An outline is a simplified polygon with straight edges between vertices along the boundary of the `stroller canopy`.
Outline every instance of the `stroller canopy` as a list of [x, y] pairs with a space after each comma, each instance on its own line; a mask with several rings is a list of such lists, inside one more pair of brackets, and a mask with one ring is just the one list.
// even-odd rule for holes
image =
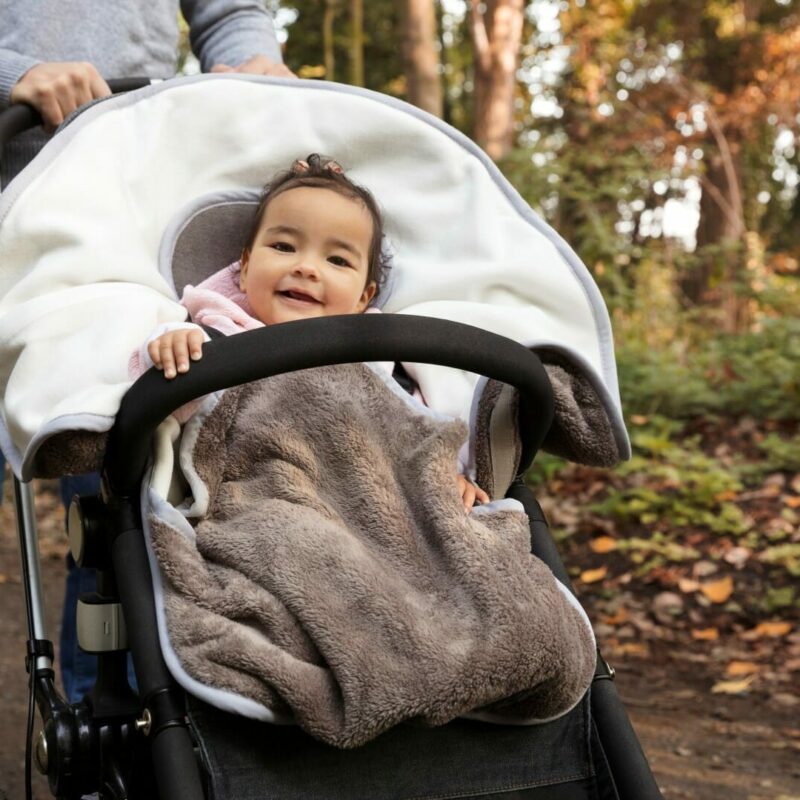
[[[391, 283], [382, 302], [384, 311], [436, 317], [475, 325], [538, 349], [556, 387], [556, 424], [546, 448], [581, 462], [610, 464], [630, 454], [621, 413], [609, 316], [591, 275], [567, 244], [527, 206], [479, 147], [441, 121], [390, 97], [336, 84], [235, 75], [210, 75], [167, 82], [94, 104], [65, 126], [0, 197], [0, 395], [3, 399], [0, 444], [17, 475], [25, 479], [48, 472], [40, 457], [45, 443], [76, 441], [62, 436], [76, 431], [102, 441], [130, 384], [128, 358], [160, 323], [185, 320], [186, 312], [177, 300], [185, 282], [196, 283], [237, 256], [242, 244], [240, 233], [262, 185], [294, 160], [315, 151], [333, 157], [376, 197], [385, 214], [387, 235], [394, 253]], [[415, 365], [414, 374], [430, 406], [447, 413], [468, 417], [477, 377], [431, 365]], [[97, 465], [78, 447], [69, 471], [85, 471]]]

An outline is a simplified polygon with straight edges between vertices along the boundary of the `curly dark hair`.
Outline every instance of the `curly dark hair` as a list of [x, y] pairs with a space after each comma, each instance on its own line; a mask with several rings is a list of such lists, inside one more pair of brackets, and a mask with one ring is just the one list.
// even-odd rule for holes
[[328, 158], [315, 153], [309, 155], [306, 160], [296, 160], [289, 169], [279, 173], [263, 188], [255, 214], [248, 232], [244, 249], [249, 251], [253, 245], [269, 203], [277, 196], [292, 189], [303, 187], [324, 188], [361, 202], [371, 217], [373, 230], [368, 259], [368, 269], [366, 285], [374, 281], [376, 288], [374, 299], [385, 285], [390, 264], [383, 247], [383, 221], [381, 212], [374, 198], [370, 192], [347, 177], [338, 163]]

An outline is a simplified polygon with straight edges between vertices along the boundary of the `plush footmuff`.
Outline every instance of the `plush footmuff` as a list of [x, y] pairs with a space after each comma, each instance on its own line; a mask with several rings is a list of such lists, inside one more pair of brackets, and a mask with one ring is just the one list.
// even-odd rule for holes
[[356, 747], [399, 722], [414, 718], [435, 726], [477, 709], [480, 717], [515, 723], [547, 719], [564, 713], [579, 701], [591, 681], [595, 659], [594, 639], [584, 614], [543, 563], [531, 555], [528, 519], [515, 501], [498, 500], [465, 515], [456, 486], [457, 453], [467, 434], [464, 424], [433, 414], [369, 365], [353, 364], [290, 373], [227, 391], [211, 410], [198, 414], [185, 429], [179, 457], [194, 497], [192, 528], [166, 504], [151, 504], [149, 524], [152, 547], [160, 566], [169, 639], [182, 671], [201, 684], [239, 696], [293, 719], [310, 734], [336, 747]]

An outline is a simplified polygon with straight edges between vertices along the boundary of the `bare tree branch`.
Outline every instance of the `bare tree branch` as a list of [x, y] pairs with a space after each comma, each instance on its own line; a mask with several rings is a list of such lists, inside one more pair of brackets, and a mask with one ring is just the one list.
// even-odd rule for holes
[[470, 26], [476, 59], [476, 63], [481, 71], [485, 74], [491, 70], [491, 51], [489, 37], [487, 31], [484, 14], [480, 12], [478, 0], [470, 0], [469, 7], [469, 12]]
[[[687, 103], [703, 105], [707, 122], [718, 149], [725, 174], [731, 203], [720, 207], [726, 213], [737, 235], [743, 234], [746, 230], [744, 219], [743, 205], [738, 178], [731, 149], [727, 138], [716, 114], [711, 106], [705, 99], [685, 86], [683, 82], [675, 81], [673, 85], [676, 91]], [[715, 200], [719, 203], [719, 199], [715, 196]]]

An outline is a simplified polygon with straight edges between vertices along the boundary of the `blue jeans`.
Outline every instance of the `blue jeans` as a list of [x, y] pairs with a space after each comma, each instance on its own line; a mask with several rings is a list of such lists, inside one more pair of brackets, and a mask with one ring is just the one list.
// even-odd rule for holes
[[[76, 565], [71, 555], [67, 555], [67, 573], [60, 639], [60, 652], [59, 657], [62, 680], [66, 697], [70, 703], [79, 702], [91, 689], [96, 679], [97, 673], [96, 656], [85, 652], [78, 646], [76, 620], [78, 598], [83, 594], [96, 591], [96, 579], [94, 570], [80, 567]], [[62, 501], [67, 511], [73, 495], [97, 495], [100, 490], [100, 477], [97, 473], [77, 476], [68, 476], [60, 479], [60, 489]], [[136, 686], [130, 655], [128, 661], [128, 678], [132, 688]]]

